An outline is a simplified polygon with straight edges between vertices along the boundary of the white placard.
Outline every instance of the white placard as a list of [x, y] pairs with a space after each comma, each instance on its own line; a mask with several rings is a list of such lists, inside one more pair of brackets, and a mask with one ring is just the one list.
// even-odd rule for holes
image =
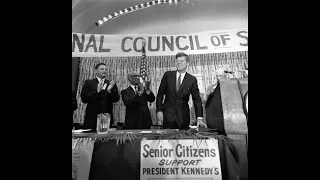
[[140, 180], [175, 180], [190, 179], [194, 180], [198, 179], [205, 180], [222, 180], [221, 169], [219, 154], [218, 141], [215, 139], [209, 139], [205, 140], [142, 140], [141, 145], [140, 164], [141, 162], [140, 173]]

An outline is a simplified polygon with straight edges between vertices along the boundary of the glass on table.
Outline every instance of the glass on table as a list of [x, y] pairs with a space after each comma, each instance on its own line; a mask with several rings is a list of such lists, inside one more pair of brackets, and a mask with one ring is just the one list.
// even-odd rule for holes
[[103, 134], [108, 133], [110, 124], [110, 119], [111, 117], [109, 113], [101, 113], [97, 115], [97, 128], [96, 130], [98, 134]]

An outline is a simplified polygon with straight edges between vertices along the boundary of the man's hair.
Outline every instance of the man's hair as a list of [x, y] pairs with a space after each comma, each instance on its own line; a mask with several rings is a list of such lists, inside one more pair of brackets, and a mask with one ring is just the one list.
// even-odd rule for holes
[[179, 57], [186, 57], [186, 61], [189, 62], [190, 60], [189, 56], [185, 53], [183, 52], [178, 52], [176, 55], [176, 59]]
[[214, 75], [219, 75], [217, 74], [222, 75], [226, 72], [223, 71], [227, 70], [223, 67], [220, 67], [216, 69], [214, 73], [216, 74]]
[[100, 65], [102, 65], [106, 66], [106, 64], [104, 63], [98, 63], [95, 67], [96, 71], [98, 69]]

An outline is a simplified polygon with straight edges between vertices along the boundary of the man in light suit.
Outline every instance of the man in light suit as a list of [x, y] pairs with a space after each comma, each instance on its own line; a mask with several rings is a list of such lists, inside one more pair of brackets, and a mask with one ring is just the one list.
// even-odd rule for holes
[[97, 122], [97, 115], [100, 113], [109, 113], [111, 117], [110, 120], [110, 128], [113, 123], [113, 117], [112, 113], [113, 107], [113, 103], [117, 102], [120, 98], [117, 86], [114, 81], [110, 81], [106, 79], [107, 72], [106, 70], [106, 66], [103, 62], [96, 65], [95, 70], [96, 74], [96, 78], [92, 79], [86, 80], [82, 88], [81, 95], [81, 99], [83, 103], [87, 103], [85, 114], [84, 124], [83, 129], [91, 129], [91, 131], [96, 132]]
[[[186, 72], [190, 60], [187, 54], [181, 52], [176, 54], [176, 71], [168, 71], [164, 73], [158, 92], [156, 102], [156, 107], [157, 117], [160, 122], [163, 122], [163, 129], [188, 129], [190, 124], [190, 111], [188, 103], [190, 94], [192, 95], [195, 111], [197, 122], [191, 122], [191, 125], [195, 124], [207, 127], [203, 120], [203, 110], [196, 77], [193, 76]], [[165, 99], [163, 104], [164, 95], [165, 95]]]
[[145, 88], [140, 81], [140, 76], [138, 72], [132, 72], [128, 74], [128, 79], [130, 82], [130, 86], [127, 88], [121, 91], [122, 99], [126, 107], [125, 122], [125, 129], [150, 129], [152, 125], [152, 121], [150, 112], [148, 106], [147, 102], [153, 102], [155, 101], [155, 97], [153, 93], [149, 88], [150, 84], [150, 80], [145, 82]]

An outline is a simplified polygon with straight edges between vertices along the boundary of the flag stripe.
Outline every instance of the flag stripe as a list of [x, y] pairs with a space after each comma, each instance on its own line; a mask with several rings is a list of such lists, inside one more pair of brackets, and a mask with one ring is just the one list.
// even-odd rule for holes
[[143, 80], [145, 81], [147, 76], [147, 71], [146, 66], [147, 62], [146, 62], [145, 47], [145, 41], [143, 41], [142, 44], [142, 57], [140, 67], [140, 74]]

